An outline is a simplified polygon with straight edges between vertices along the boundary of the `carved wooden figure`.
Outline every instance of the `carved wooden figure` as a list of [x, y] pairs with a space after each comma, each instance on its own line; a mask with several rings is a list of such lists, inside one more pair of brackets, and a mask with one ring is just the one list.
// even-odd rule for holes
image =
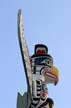
[[50, 97], [49, 99], [48, 92], [48, 84], [52, 84], [52, 82], [55, 86], [58, 82], [58, 70], [53, 64], [53, 60], [52, 56], [48, 53], [48, 47], [46, 45], [42, 44], [36, 44], [35, 46], [34, 53], [30, 58], [28, 51], [27, 45], [25, 40], [24, 33], [23, 25], [22, 16], [21, 10], [19, 10], [18, 15], [18, 34], [20, 46], [22, 57], [24, 67], [25, 71], [26, 78], [27, 84], [27, 93], [26, 91], [22, 97], [20, 93], [18, 93], [17, 102], [17, 108], [53, 108], [54, 103], [52, 99]]

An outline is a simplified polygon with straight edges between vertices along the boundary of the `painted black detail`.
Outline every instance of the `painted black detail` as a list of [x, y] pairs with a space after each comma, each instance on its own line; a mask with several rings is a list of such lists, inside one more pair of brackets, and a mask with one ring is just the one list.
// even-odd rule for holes
[[43, 48], [42, 47], [46, 49], [46, 53], [48, 53], [48, 47], [46, 45], [42, 44], [36, 44], [35, 47], [35, 55], [36, 53], [36, 49], [39, 47]]
[[45, 107], [46, 108], [46, 105], [49, 104], [49, 108], [53, 108], [52, 107], [54, 103], [53, 100], [51, 98], [47, 98], [47, 100], [37, 108], [44, 108]]

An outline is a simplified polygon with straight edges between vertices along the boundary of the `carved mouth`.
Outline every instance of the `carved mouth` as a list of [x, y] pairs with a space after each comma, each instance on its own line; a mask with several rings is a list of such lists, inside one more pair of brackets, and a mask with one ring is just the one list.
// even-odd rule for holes
[[56, 85], [58, 81], [58, 77], [56, 75], [51, 72], [48, 71], [44, 73], [45, 79], [49, 81], [47, 82], [54, 83], [54, 85]]
[[47, 84], [52, 83], [54, 83], [55, 86], [58, 82], [58, 78], [59, 74], [58, 76], [58, 71], [56, 67], [53, 67], [49, 70], [49, 72], [47, 68], [42, 70], [44, 71], [42, 72], [45, 78], [45, 80]]
[[47, 94], [47, 92], [42, 92], [41, 95], [43, 97], [45, 97]]

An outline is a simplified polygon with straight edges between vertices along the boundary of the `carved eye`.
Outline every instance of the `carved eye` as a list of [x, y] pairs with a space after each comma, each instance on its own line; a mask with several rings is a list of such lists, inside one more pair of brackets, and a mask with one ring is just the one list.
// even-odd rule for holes
[[50, 60], [46, 60], [46, 63], [47, 65], [50, 64]]

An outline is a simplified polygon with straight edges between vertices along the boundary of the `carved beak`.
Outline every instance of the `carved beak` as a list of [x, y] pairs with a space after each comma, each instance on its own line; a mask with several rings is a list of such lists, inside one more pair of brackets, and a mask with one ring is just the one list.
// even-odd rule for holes
[[59, 78], [59, 73], [57, 68], [53, 66], [50, 70], [50, 71], [47, 72], [47, 71], [44, 73], [45, 79], [47, 83], [54, 83], [55, 86], [58, 82]]

